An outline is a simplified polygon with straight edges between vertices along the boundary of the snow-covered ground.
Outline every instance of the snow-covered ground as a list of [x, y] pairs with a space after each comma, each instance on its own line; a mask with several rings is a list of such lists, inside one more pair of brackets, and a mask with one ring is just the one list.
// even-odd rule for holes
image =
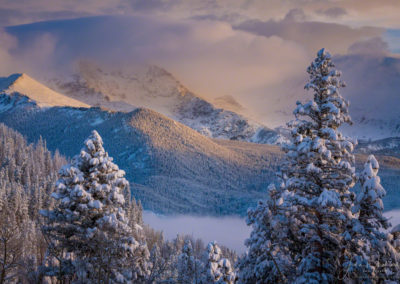
[[[172, 216], [168, 216], [156, 214], [150, 211], [144, 211], [143, 216], [144, 222], [155, 229], [160, 230], [164, 232], [164, 236], [167, 240], [171, 240], [177, 236], [177, 234], [185, 234], [192, 235], [193, 237], [202, 239], [206, 243], [215, 240], [219, 243], [233, 249], [240, 254], [245, 252], [246, 248], [244, 244], [245, 239], [249, 237], [251, 231], [251, 227], [247, 226], [244, 218], [230, 216], [232, 217], [211, 217], [207, 216], [201, 217], [185, 215]], [[400, 224], [400, 210], [386, 211], [384, 215], [391, 220], [390, 221], [393, 226]]]
[[153, 228], [164, 232], [164, 237], [168, 240], [175, 238], [179, 234], [185, 234], [192, 235], [193, 237], [202, 239], [206, 244], [211, 241], [215, 240], [219, 243], [231, 249], [233, 249], [240, 254], [245, 252], [245, 247], [244, 243], [245, 239], [249, 237], [251, 228], [246, 225], [244, 218], [236, 217], [232, 216], [228, 217], [210, 217], [206, 216], [202, 217], [197, 217], [186, 215], [171, 216], [159, 215], [149, 211], [144, 211], [143, 216], [144, 222]]

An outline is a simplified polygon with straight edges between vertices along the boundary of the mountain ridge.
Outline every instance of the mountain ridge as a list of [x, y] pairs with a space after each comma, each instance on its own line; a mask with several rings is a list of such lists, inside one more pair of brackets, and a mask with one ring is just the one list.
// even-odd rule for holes
[[9, 95], [14, 93], [18, 93], [25, 96], [34, 101], [38, 106], [42, 107], [61, 106], [84, 107], [90, 107], [90, 106], [80, 101], [58, 93], [44, 85], [32, 78], [28, 75], [24, 73], [16, 73], [4, 78], [0, 78], [0, 93]]
[[82, 61], [77, 64], [77, 72], [68, 79], [62, 78], [48, 80], [54, 89], [94, 106], [101, 106], [116, 111], [131, 111], [138, 107], [143, 107], [152, 109], [186, 125], [208, 137], [237, 140], [259, 143], [272, 144], [279, 142], [281, 137], [273, 130], [251, 119], [233, 111], [217, 107], [206, 99], [192, 92], [186, 87], [168, 71], [155, 65], [145, 65], [129, 71], [102, 67], [92, 62]]

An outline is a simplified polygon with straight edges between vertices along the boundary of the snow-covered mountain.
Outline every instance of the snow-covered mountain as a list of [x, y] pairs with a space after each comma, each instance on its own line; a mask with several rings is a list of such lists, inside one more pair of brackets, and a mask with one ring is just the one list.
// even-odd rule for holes
[[184, 124], [209, 137], [233, 140], [239, 140], [259, 143], [272, 144], [280, 142], [280, 137], [276, 132], [257, 122], [235, 112], [232, 107], [240, 108], [239, 104], [233, 100], [226, 97], [221, 98], [216, 102], [220, 105], [227, 106], [227, 109], [217, 107], [203, 98], [193, 93], [180, 83], [172, 74], [157, 66], [143, 66], [127, 71], [120, 68], [115, 70], [98, 66], [92, 62], [82, 61], [77, 65], [77, 72], [72, 76], [49, 80], [49, 84], [58, 91], [93, 106], [99, 106], [116, 111], [131, 111], [138, 107], [143, 107], [152, 109]]
[[[141, 200], [145, 208], [160, 213], [186, 213], [214, 215], [235, 214], [243, 215], [249, 207], [265, 196], [265, 191], [269, 183], [273, 181], [283, 155], [277, 146], [208, 138], [187, 126], [149, 109], [138, 108], [130, 112], [109, 111], [98, 107], [87, 108], [80, 104], [75, 107], [57, 105], [49, 106], [54, 94], [50, 92], [42, 96], [27, 89], [24, 93], [16, 92], [8, 92], [5, 87], [0, 95], [0, 122], [19, 131], [32, 143], [42, 137], [46, 140], [47, 147], [53, 151], [57, 150], [69, 157], [78, 154], [84, 141], [93, 129], [97, 130], [103, 138], [106, 148], [117, 164], [126, 171], [133, 195]], [[400, 159], [393, 157], [382, 161], [378, 158], [382, 167], [380, 174], [384, 185], [390, 195], [387, 199], [387, 209], [396, 208], [400, 202], [400, 196], [393, 194], [399, 190], [400, 178]], [[360, 153], [358, 161], [364, 161], [367, 157]], [[4, 87], [6, 78], [0, 80]], [[47, 102], [46, 107], [42, 106], [43, 102]], [[43, 100], [37, 102], [34, 98]]]
[[[211, 139], [186, 126], [152, 110], [142, 108], [138, 108], [131, 112], [108, 111], [98, 107], [87, 107], [83, 104], [78, 104], [74, 107], [56, 104], [49, 105], [56, 93], [39, 94], [26, 90], [22, 93], [4, 88], [0, 95], [0, 122], [19, 131], [32, 143], [42, 137], [46, 140], [47, 147], [53, 151], [57, 149], [63, 154], [70, 157], [79, 153], [84, 141], [93, 128], [97, 130], [103, 138], [106, 148], [119, 166], [126, 171], [133, 195], [141, 200], [145, 208], [161, 213], [223, 214], [244, 214], [249, 206], [261, 198], [268, 183], [273, 180], [276, 163], [281, 154], [276, 146]], [[0, 79], [4, 87], [6, 80], [11, 81], [14, 77]]]

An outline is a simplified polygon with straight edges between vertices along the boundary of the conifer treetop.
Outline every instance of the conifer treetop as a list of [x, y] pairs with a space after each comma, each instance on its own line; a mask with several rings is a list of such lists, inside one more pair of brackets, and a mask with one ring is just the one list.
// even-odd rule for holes
[[[316, 122], [315, 126], [325, 128], [327, 127], [335, 129], [345, 122], [351, 124], [351, 119], [348, 113], [349, 102], [342, 97], [339, 92], [340, 88], [345, 87], [345, 83], [340, 80], [341, 72], [336, 70], [330, 54], [325, 49], [321, 49], [317, 54], [317, 56], [307, 69], [310, 78], [309, 82], [305, 85], [305, 89], [314, 91], [314, 99], [305, 104], [297, 103], [297, 107], [294, 111], [295, 116], [298, 117], [302, 115], [306, 115]], [[334, 134], [326, 131], [330, 134], [334, 137]]]

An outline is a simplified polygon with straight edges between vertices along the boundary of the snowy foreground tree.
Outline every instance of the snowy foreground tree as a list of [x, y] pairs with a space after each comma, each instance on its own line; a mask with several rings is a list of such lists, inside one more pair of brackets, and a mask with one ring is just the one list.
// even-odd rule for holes
[[60, 178], [57, 183], [56, 190], [52, 197], [58, 201], [54, 210], [41, 212], [47, 218], [49, 223], [43, 229], [50, 242], [49, 249], [50, 254], [54, 257], [47, 268], [47, 275], [54, 276], [60, 279], [69, 279], [77, 283], [120, 283], [143, 282], [148, 272], [147, 260], [149, 255], [146, 245], [135, 240], [132, 229], [129, 225], [124, 206], [125, 202], [124, 193], [128, 183], [124, 177], [125, 173], [114, 164], [104, 149], [102, 140], [97, 132], [93, 131], [91, 136], [85, 141], [85, 146], [79, 155], [74, 157], [71, 164], [63, 167], [60, 172]]
[[248, 254], [241, 260], [239, 280], [243, 283], [340, 283], [352, 281], [374, 282], [373, 277], [385, 277], [381, 280], [389, 279], [386, 274], [377, 271], [374, 264], [379, 260], [398, 268], [398, 263], [394, 257], [395, 252], [389, 244], [387, 236], [380, 228], [387, 229], [387, 221], [382, 216], [383, 207], [381, 197], [385, 194], [377, 176], [377, 161], [371, 157], [367, 164], [368, 170], [362, 176], [361, 181], [363, 190], [357, 198], [358, 204], [353, 204], [357, 197], [349, 190], [355, 185], [356, 179], [353, 150], [355, 143], [342, 135], [337, 129], [343, 124], [352, 122], [348, 113], [349, 104], [339, 93], [339, 88], [344, 87], [344, 83], [340, 79], [340, 72], [334, 69], [330, 54], [322, 49], [307, 70], [310, 79], [305, 88], [314, 92], [314, 99], [304, 105], [298, 102], [294, 112], [296, 119], [288, 124], [291, 129], [291, 142], [283, 146], [286, 158], [279, 175], [281, 183], [278, 189], [273, 186], [269, 187], [268, 200], [260, 203], [255, 209], [248, 210], [248, 224], [253, 225], [253, 231], [246, 243], [249, 249]]
[[383, 216], [383, 205], [382, 198], [387, 194], [380, 183], [380, 179], [378, 175], [379, 167], [379, 163], [373, 155], [370, 155], [359, 178], [361, 186], [361, 190], [357, 197], [353, 211], [358, 214], [358, 225], [353, 227], [359, 242], [362, 245], [358, 257], [363, 256], [367, 261], [358, 265], [364, 269], [372, 279], [396, 280], [396, 273], [399, 267], [397, 266], [400, 260], [400, 256], [391, 243], [393, 237], [381, 229], [387, 230], [390, 226], [388, 219]]
[[236, 280], [236, 275], [232, 268], [229, 259], [223, 258], [221, 249], [218, 245], [216, 241], [208, 243], [205, 256], [206, 260], [205, 268], [203, 274], [201, 282], [205, 284], [208, 283], [233, 284]]

